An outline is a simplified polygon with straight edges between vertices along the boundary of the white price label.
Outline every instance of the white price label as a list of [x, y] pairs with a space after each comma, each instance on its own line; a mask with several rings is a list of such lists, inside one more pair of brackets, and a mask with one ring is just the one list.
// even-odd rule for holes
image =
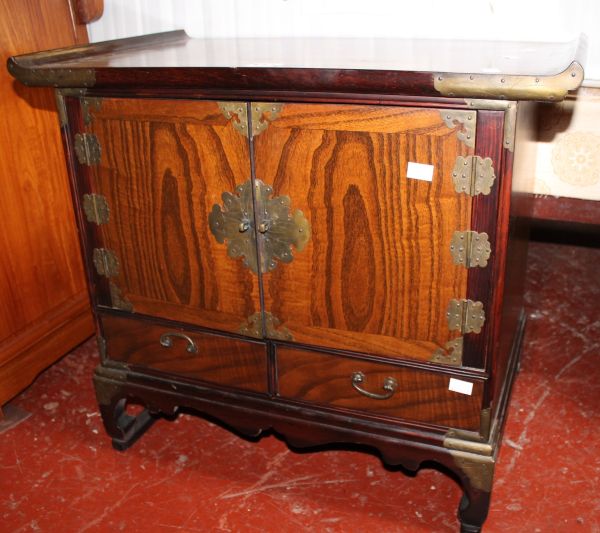
[[462, 394], [468, 395], [472, 395], [473, 383], [454, 378], [450, 378], [449, 383], [448, 389], [455, 392]]
[[417, 179], [431, 182], [433, 178], [434, 166], [432, 165], [425, 164], [413, 162], [408, 162], [407, 169], [406, 173], [408, 178]]

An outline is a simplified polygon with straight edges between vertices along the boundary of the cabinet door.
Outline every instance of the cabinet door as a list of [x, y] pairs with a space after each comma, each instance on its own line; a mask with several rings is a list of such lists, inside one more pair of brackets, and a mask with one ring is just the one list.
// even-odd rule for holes
[[[458, 139], [458, 128], [448, 127], [440, 109], [350, 105], [284, 104], [278, 116], [269, 122], [267, 129], [254, 138], [256, 178], [273, 187], [273, 197], [289, 196], [292, 212], [299, 208], [310, 222], [312, 236], [302, 251], [296, 251], [290, 264], [281, 263], [263, 275], [265, 310], [279, 320], [280, 330], [287, 328], [287, 337], [301, 343], [390, 356], [431, 360], [433, 353], [461, 334], [450, 330], [446, 314], [450, 300], [466, 298], [467, 268], [453, 264], [450, 247], [454, 231], [470, 229], [471, 197], [454, 189], [452, 172], [458, 156], [472, 154], [473, 150]], [[432, 174], [406, 176], [409, 162], [432, 166]], [[476, 112], [472, 112], [470, 120], [476, 121]]]
[[[81, 199], [93, 218], [99, 210], [108, 208], [108, 218], [98, 224], [92, 251], [98, 285], [104, 287], [104, 302], [112, 307], [186, 322], [220, 330], [236, 332], [247, 317], [259, 311], [258, 279], [241, 261], [228, 257], [228, 247], [218, 243], [209, 230], [209, 217], [213, 205], [223, 203], [222, 192], [232, 192], [251, 177], [248, 140], [236, 131], [232, 122], [221, 111], [217, 102], [174, 100], [104, 98], [100, 100], [82, 100], [88, 133], [95, 135], [100, 152], [99, 161], [83, 166], [90, 175], [90, 191], [101, 197]], [[248, 231], [245, 242], [251, 248], [255, 246], [253, 232]], [[252, 217], [251, 199], [248, 216]]]

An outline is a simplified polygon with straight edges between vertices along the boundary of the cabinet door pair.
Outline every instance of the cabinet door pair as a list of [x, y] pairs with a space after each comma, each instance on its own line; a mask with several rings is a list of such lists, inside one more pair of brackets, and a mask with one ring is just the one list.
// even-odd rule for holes
[[[469, 230], [472, 198], [455, 190], [450, 176], [458, 156], [473, 153], [445, 123], [439, 109], [392, 106], [283, 103], [273, 107], [208, 101], [103, 98], [93, 109], [85, 131], [95, 136], [100, 149], [99, 163], [90, 165], [90, 190], [83, 204], [92, 212], [104, 207], [109, 214], [97, 227], [93, 253], [98, 278], [108, 289], [113, 307], [224, 331], [352, 351], [425, 360], [459, 334], [449, 329], [446, 313], [450, 299], [466, 298], [467, 269], [454, 263], [449, 248], [455, 231]], [[250, 140], [242, 124], [246, 115], [255, 133]]]

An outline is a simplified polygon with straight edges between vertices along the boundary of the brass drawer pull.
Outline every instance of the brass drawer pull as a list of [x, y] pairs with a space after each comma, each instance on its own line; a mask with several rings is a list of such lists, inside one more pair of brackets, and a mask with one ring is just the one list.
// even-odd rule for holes
[[188, 344], [186, 350], [190, 353], [198, 353], [198, 349], [196, 345], [192, 339], [187, 335], [182, 333], [176, 332], [169, 332], [161, 335], [160, 340], [160, 344], [164, 347], [169, 348], [173, 346], [173, 337], [178, 337], [186, 340]]
[[397, 381], [392, 377], [386, 377], [383, 386], [384, 394], [373, 393], [361, 388], [360, 384], [364, 383], [366, 378], [362, 372], [359, 371], [352, 374], [351, 379], [352, 386], [360, 393], [372, 399], [383, 400], [391, 398], [394, 394], [397, 388]]

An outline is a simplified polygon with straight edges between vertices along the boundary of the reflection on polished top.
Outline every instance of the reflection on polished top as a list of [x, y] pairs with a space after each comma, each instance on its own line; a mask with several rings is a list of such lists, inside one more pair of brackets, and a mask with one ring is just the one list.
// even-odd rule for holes
[[215, 67], [314, 68], [457, 72], [464, 72], [486, 74], [549, 75], [561, 72], [576, 58], [579, 41], [555, 42], [526, 42], [417, 39], [361, 38], [251, 38], [229, 39], [193, 39], [184, 35], [174, 43], [143, 49], [136, 49], [75, 60], [73, 64], [83, 63], [92, 67]]
[[183, 87], [207, 90], [228, 89], [233, 90], [298, 91], [426, 96], [467, 97], [471, 98], [560, 100], [583, 81], [580, 39], [562, 42], [530, 42], [417, 39], [288, 38], [192, 39], [181, 30], [12, 57], [8, 62], [8, 68], [14, 76], [25, 84], [60, 87]]

